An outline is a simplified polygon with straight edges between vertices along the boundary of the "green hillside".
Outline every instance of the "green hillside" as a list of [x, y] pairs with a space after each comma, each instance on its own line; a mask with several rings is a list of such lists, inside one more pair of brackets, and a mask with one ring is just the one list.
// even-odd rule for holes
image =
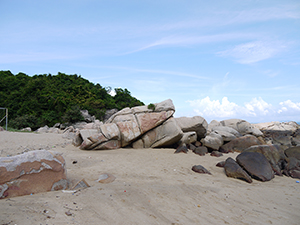
[[73, 122], [78, 121], [82, 119], [79, 112], [80, 109], [87, 109], [90, 114], [101, 120], [107, 109], [117, 108], [119, 110], [125, 107], [131, 107], [145, 104], [132, 96], [127, 89], [116, 88], [116, 96], [109, 95], [110, 88], [103, 87], [99, 84], [94, 84], [78, 75], [68, 75], [60, 72], [56, 75], [46, 74], [30, 76], [23, 73], [13, 74], [9, 71], [0, 71], [0, 107], [8, 108], [9, 112], [9, 126], [18, 129], [29, 126], [34, 129], [45, 125], [52, 126], [56, 123]]

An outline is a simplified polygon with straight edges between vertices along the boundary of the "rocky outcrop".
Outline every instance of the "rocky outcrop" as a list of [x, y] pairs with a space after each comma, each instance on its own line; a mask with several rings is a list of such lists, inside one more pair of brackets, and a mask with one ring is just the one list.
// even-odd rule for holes
[[300, 145], [300, 127], [296, 122], [290, 121], [292, 122], [274, 122], [255, 124], [254, 125], [262, 131], [264, 138], [268, 144], [275, 144], [280, 145], [286, 148], [294, 146]]
[[178, 142], [182, 138], [183, 133], [172, 116], [175, 111], [175, 107], [170, 99], [156, 104], [155, 105], [154, 109], [150, 109], [146, 106], [142, 106], [130, 108], [125, 108], [112, 115], [104, 124], [100, 125], [98, 129], [92, 129], [80, 130], [74, 139], [75, 145], [80, 145], [80, 149], [85, 150], [97, 150], [114, 149], [127, 146], [133, 144], [134, 147], [159, 147], [171, 145]]
[[65, 160], [59, 153], [43, 150], [35, 150], [23, 154], [10, 157], [4, 157], [0, 158], [0, 198], [12, 197], [16, 196], [27, 195], [42, 192], [65, 189], [68, 188], [68, 183], [66, 176]]

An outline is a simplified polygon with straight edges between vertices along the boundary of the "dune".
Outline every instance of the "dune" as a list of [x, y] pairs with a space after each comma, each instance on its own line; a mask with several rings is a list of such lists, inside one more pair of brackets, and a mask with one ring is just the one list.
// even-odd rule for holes
[[[175, 149], [133, 149], [129, 148], [101, 151], [83, 151], [72, 145], [70, 140], [63, 139], [61, 134], [42, 134], [1, 131], [0, 136], [0, 156], [16, 155], [30, 150], [43, 149], [51, 150], [61, 153], [66, 161], [68, 178], [71, 186], [83, 178], [91, 186], [74, 192], [70, 191], [55, 191], [5, 199], [0, 199], [0, 224], [106, 224], [196, 224], [291, 224], [299, 224], [300, 218], [300, 183], [295, 179], [277, 176], [269, 182], [262, 182], [254, 180], [251, 184], [241, 180], [226, 177], [223, 169], [215, 166], [218, 162], [230, 157], [235, 158], [239, 153], [225, 154], [221, 157], [213, 157], [209, 155], [201, 156], [194, 154], [193, 152], [174, 154]], [[98, 177], [105, 172], [117, 177], [112, 183], [98, 183]], [[191, 168], [200, 164], [210, 171], [212, 175], [195, 173]]]

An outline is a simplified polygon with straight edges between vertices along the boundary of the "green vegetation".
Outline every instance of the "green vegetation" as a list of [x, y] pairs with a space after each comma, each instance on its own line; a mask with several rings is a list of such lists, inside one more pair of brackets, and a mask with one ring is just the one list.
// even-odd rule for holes
[[151, 110], [155, 111], [155, 105], [152, 103], [151, 102], [148, 106], [148, 109], [153, 109]]
[[86, 109], [92, 115], [101, 120], [107, 109], [117, 108], [119, 110], [125, 107], [131, 107], [143, 105], [145, 104], [132, 96], [127, 89], [115, 88], [116, 96], [109, 95], [110, 88], [104, 88], [99, 84], [94, 84], [83, 78], [79, 75], [67, 75], [63, 73], [59, 73], [55, 75], [48, 74], [29, 76], [23, 73], [13, 74], [9, 71], [0, 71], [0, 106], [8, 108], [9, 116], [9, 126], [18, 129], [30, 126], [33, 130], [45, 125], [52, 126], [56, 123], [72, 123], [83, 119], [80, 113], [80, 109]]

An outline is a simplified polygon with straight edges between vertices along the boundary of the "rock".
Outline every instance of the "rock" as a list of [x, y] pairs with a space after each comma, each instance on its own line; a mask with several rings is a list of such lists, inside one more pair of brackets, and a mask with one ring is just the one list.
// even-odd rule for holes
[[188, 149], [184, 143], [183, 145], [179, 146], [174, 153], [182, 153], [180, 152], [187, 153], [188, 151]]
[[272, 144], [282, 145], [290, 147], [292, 146], [292, 135], [293, 135], [292, 131], [285, 131], [267, 130], [263, 130], [263, 133], [266, 140], [270, 140]]
[[252, 183], [252, 179], [251, 178], [246, 171], [242, 169], [240, 165], [233, 159], [230, 157], [228, 158], [227, 158], [224, 165], [224, 169], [227, 176], [228, 177], [230, 177], [243, 180], [249, 183]]
[[239, 165], [250, 174], [251, 177], [258, 180], [263, 181], [268, 181], [274, 178], [274, 173], [270, 164], [267, 159], [263, 154], [256, 152], [243, 152], [237, 156], [236, 160]]
[[295, 146], [297, 147], [291, 147], [285, 150], [284, 152], [287, 157], [294, 157], [299, 160], [300, 160], [300, 146]]
[[300, 170], [291, 170], [290, 169], [289, 174], [292, 178], [295, 178], [300, 179]]
[[141, 134], [141, 133], [140, 129], [136, 120], [135, 119], [133, 120], [118, 122], [116, 122], [117, 127], [118, 126], [121, 136], [121, 146], [124, 147], [128, 145], [134, 140], [138, 138]]
[[103, 183], [110, 183], [112, 182], [117, 178], [113, 175], [108, 173], [104, 173], [102, 174], [101, 174], [96, 182]]
[[272, 167], [272, 168], [275, 173], [276, 174], [282, 176], [281, 170], [282, 170], [281, 166], [283, 161], [285, 160], [285, 156], [283, 150], [281, 149], [276, 145], [254, 145], [256, 146], [252, 146], [244, 150], [243, 152], [258, 152], [264, 155], [267, 159]]
[[216, 166], [219, 167], [223, 168], [225, 165], [225, 161], [221, 161], [217, 163]]
[[219, 157], [223, 156], [223, 154], [221, 152], [217, 151], [212, 151], [210, 155], [210, 156]]
[[94, 122], [86, 123], [88, 124], [84, 125], [83, 129], [95, 129], [99, 130], [101, 125], [103, 125], [103, 122], [102, 122], [98, 120], [94, 120]]
[[84, 129], [84, 128], [87, 124], [87, 122], [78, 122], [72, 125], [75, 127], [73, 128], [81, 130]]
[[219, 121], [215, 120], [212, 120], [208, 125], [207, 131], [211, 132], [212, 131], [214, 127], [218, 126], [222, 126], [222, 125]]
[[[179, 142], [183, 135], [183, 133], [179, 126], [177, 125], [176, 120], [172, 117], [165, 122], [161, 125], [149, 131], [141, 137], [138, 141], [139, 145], [141, 145], [145, 148], [167, 147]], [[135, 143], [132, 145], [137, 146]]]
[[214, 132], [209, 133], [206, 137], [201, 140], [201, 141], [203, 145], [212, 149], [217, 150], [223, 145], [223, 140], [222, 136]]
[[113, 115], [118, 112], [118, 109], [109, 109], [111, 110], [106, 110], [105, 114], [103, 118], [104, 123], [105, 122]]
[[41, 127], [36, 130], [37, 133], [48, 133], [49, 128], [46, 124], [44, 127]]
[[211, 173], [205, 168], [201, 165], [194, 165], [192, 168], [193, 171], [199, 173], [207, 174], [211, 175]]
[[236, 130], [242, 135], [250, 134], [256, 136], [262, 136], [263, 134], [260, 130], [248, 122], [244, 120], [238, 119], [231, 119], [227, 120], [224, 120], [219, 123], [224, 126], [231, 127]]
[[95, 121], [95, 116], [91, 116], [88, 111], [89, 110], [80, 110], [81, 114], [86, 122], [91, 123]]
[[34, 150], [36, 151], [31, 151], [18, 155], [10, 157], [4, 157], [0, 158], [0, 198], [12, 197], [32, 194], [49, 191], [65, 189], [68, 188], [68, 183], [66, 176], [65, 160], [59, 153], [42, 150]]
[[285, 170], [289, 171], [294, 170], [300, 170], [300, 160], [299, 160], [294, 157], [290, 157], [286, 159], [287, 161], [287, 163], [285, 167]]
[[195, 145], [190, 143], [191, 144], [187, 144], [187, 148], [193, 151], [197, 148]]
[[3, 129], [0, 125], [0, 131], [4, 131], [4, 127]]
[[254, 126], [263, 131], [265, 130], [282, 131], [291, 131], [292, 133], [296, 132], [296, 130], [300, 128], [300, 124], [299, 126], [296, 122], [290, 121], [292, 122], [270, 122], [264, 123], [254, 124]]
[[72, 142], [73, 145], [77, 147], [81, 145], [83, 141], [82, 137], [80, 133], [80, 131], [76, 131], [74, 138]]
[[227, 142], [235, 139], [238, 137], [241, 137], [242, 135], [236, 130], [230, 127], [224, 126], [216, 126], [212, 128], [212, 132], [216, 133], [222, 136], [224, 142], [225, 141]]
[[195, 131], [190, 131], [192, 132], [184, 132], [182, 137], [180, 141], [179, 140], [179, 145], [184, 145], [182, 144], [190, 145], [191, 143], [195, 143], [197, 140], [197, 135]]
[[199, 140], [205, 137], [208, 126], [207, 122], [203, 117], [199, 116], [196, 116], [192, 117], [183, 117], [175, 118], [178, 125], [182, 130], [184, 132], [188, 132], [193, 131], [197, 133], [197, 136]]
[[201, 156], [205, 156], [204, 155], [209, 152], [208, 151], [207, 147], [203, 146], [200, 146], [198, 147], [194, 150], [193, 151], [194, 153], [199, 155]]
[[241, 152], [246, 149], [254, 145], [260, 145], [261, 143], [258, 139], [258, 138], [252, 135], [247, 135], [235, 139], [225, 144], [220, 148], [220, 152], [226, 153], [233, 152], [238, 151], [236, 152]]
[[83, 179], [79, 181], [70, 189], [73, 190], [82, 189], [90, 187], [90, 185], [84, 180], [86, 179]]
[[300, 129], [297, 129], [294, 133], [292, 137], [292, 138], [291, 142], [293, 146], [300, 146]]
[[33, 130], [29, 127], [27, 127], [22, 129], [19, 131], [31, 132]]

